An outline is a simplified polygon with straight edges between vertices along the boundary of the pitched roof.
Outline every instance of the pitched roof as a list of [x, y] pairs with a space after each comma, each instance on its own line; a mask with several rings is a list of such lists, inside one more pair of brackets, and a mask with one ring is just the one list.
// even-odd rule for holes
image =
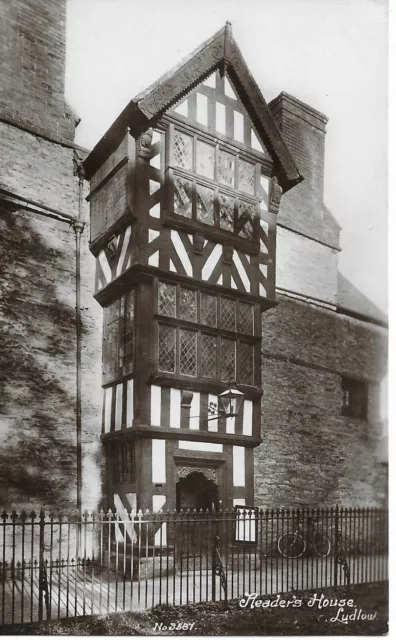
[[131, 101], [91, 152], [84, 164], [88, 180], [118, 145], [128, 127], [133, 136], [137, 137], [183, 97], [215, 70], [227, 71], [243, 101], [247, 111], [255, 126], [261, 140], [272, 156], [277, 170], [278, 179], [285, 192], [303, 179], [285, 142], [277, 126], [270, 110], [259, 88], [251, 74], [232, 35], [230, 22], [189, 55], [177, 66], [165, 74]]
[[368, 320], [383, 326], [388, 326], [388, 320], [386, 315], [368, 298], [342, 274], [338, 271], [338, 281], [337, 308], [340, 313], [344, 313], [364, 320]]

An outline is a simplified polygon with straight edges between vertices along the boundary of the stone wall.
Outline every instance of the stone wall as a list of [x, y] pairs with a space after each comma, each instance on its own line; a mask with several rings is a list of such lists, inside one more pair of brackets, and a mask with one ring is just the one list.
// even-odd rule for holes
[[[74, 507], [76, 503], [76, 421], [75, 417], [76, 385], [75, 290], [75, 233], [67, 224], [8, 206], [1, 208], [0, 219], [2, 241], [0, 247], [0, 274], [2, 293], [0, 305], [0, 333], [4, 336], [1, 354], [0, 407], [0, 503], [2, 507], [37, 508], [41, 505]], [[101, 493], [101, 447], [99, 439], [101, 424], [100, 362], [101, 358], [101, 313], [92, 297], [93, 277], [93, 259], [85, 247], [82, 260], [84, 279], [82, 294], [82, 324], [83, 340], [82, 359], [83, 399], [82, 403], [83, 497], [85, 506], [96, 506]]]
[[[78, 216], [78, 179], [74, 174], [74, 153], [73, 144], [75, 120], [64, 101], [65, 41], [66, 2], [59, 0], [0, 0], [0, 33], [4, 52], [0, 73], [2, 92], [0, 107], [0, 188], [15, 196], [10, 200], [8, 195], [0, 201], [0, 333], [3, 337], [0, 354], [0, 506], [9, 509], [49, 507], [66, 508], [76, 506], [76, 399], [75, 232], [68, 223], [45, 216], [26, 202], [19, 206], [22, 198], [73, 216]], [[82, 237], [82, 412], [83, 504], [89, 508], [96, 507], [102, 494], [103, 466], [100, 441], [102, 401], [101, 388], [101, 307], [93, 300], [94, 280], [94, 259], [88, 250], [89, 232], [87, 204], [82, 212], [87, 224]]]
[[0, 118], [7, 118], [32, 130], [72, 141], [74, 137], [75, 117], [65, 102], [64, 97], [65, 54], [66, 48], [66, 2], [61, 0], [0, 0], [0, 34], [3, 51], [1, 70], [1, 82], [2, 90], [0, 102]]
[[[255, 451], [255, 502], [259, 507], [280, 506], [329, 506], [337, 503], [347, 506], [375, 506], [383, 503], [377, 480], [378, 470], [373, 452], [381, 435], [379, 420], [379, 383], [386, 371], [386, 332], [381, 328], [303, 303], [282, 299], [278, 306], [262, 315], [263, 338], [262, 347], [262, 443]], [[369, 381], [368, 421], [341, 417], [341, 379], [343, 375]]]

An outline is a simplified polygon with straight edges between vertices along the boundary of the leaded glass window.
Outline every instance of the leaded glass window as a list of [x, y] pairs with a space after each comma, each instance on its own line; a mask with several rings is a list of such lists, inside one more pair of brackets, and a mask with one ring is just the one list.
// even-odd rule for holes
[[103, 373], [105, 382], [106, 381], [118, 376], [118, 354], [117, 356], [118, 346], [119, 320], [119, 311], [120, 301], [117, 300], [104, 309], [104, 325], [103, 348]]
[[238, 166], [238, 189], [247, 193], [254, 195], [255, 191], [255, 165], [249, 162], [239, 159]]
[[193, 138], [176, 130], [174, 140], [174, 157], [175, 165], [180, 167], [188, 171], [193, 171]]
[[238, 331], [245, 334], [253, 335], [254, 317], [254, 310], [253, 305], [239, 301]]
[[214, 179], [215, 154], [215, 150], [213, 146], [206, 143], [197, 139], [196, 156], [196, 171], [197, 173], [210, 179]]
[[202, 376], [210, 378], [216, 378], [217, 370], [216, 343], [216, 337], [202, 334], [201, 341], [201, 370]]
[[206, 224], [214, 225], [214, 193], [213, 189], [208, 188], [204, 186], [197, 184], [196, 190], [197, 196], [197, 220]]
[[225, 194], [219, 193], [219, 217], [220, 227], [225, 230], [233, 232], [234, 230], [234, 219], [235, 199]]
[[226, 338], [221, 338], [220, 347], [220, 377], [221, 381], [227, 382], [231, 382], [235, 380], [236, 375], [235, 371], [236, 357], [235, 359], [236, 344], [234, 340], [224, 339]]
[[200, 312], [200, 319], [201, 323], [213, 327], [217, 327], [217, 297], [203, 292], [201, 293], [200, 304], [201, 305]]
[[171, 284], [165, 283], [160, 281], [158, 284], [158, 313], [165, 316], [176, 317], [176, 286]]
[[234, 155], [227, 152], [223, 150], [219, 150], [218, 161], [218, 178], [219, 182], [226, 185], [230, 187], [235, 187], [235, 163], [236, 159]]
[[[256, 176], [256, 164], [241, 158], [237, 152], [227, 151], [219, 147], [219, 143], [210, 144], [197, 135], [187, 134], [174, 128], [173, 161], [173, 202], [169, 206], [174, 213], [200, 223], [218, 227], [230, 233], [235, 233], [241, 238], [251, 241], [254, 236], [254, 222], [258, 208]], [[233, 195], [230, 190], [235, 188], [253, 197], [254, 201], [248, 202], [238, 194]], [[208, 183], [215, 180], [220, 184]], [[184, 175], [187, 171], [190, 175]]]
[[174, 212], [179, 215], [189, 218], [193, 217], [192, 216], [192, 181], [186, 179], [175, 175], [174, 184]]
[[197, 322], [197, 294], [195, 290], [188, 289], [180, 286], [180, 308], [179, 317], [182, 319]]
[[220, 302], [220, 327], [226, 330], [235, 331], [236, 319], [236, 301], [228, 298], [221, 297]]
[[159, 340], [158, 351], [159, 357], [158, 366], [160, 371], [174, 373], [176, 368], [176, 330], [175, 328], [159, 324]]
[[132, 372], [133, 368], [134, 336], [134, 292], [133, 290], [112, 303], [104, 309], [103, 357], [103, 371], [104, 383]]
[[120, 341], [119, 352], [119, 361], [120, 375], [126, 375], [132, 371], [133, 361], [134, 329], [134, 292], [129, 292], [121, 303]]
[[[232, 298], [194, 290], [184, 286], [158, 282], [159, 310], [170, 318], [166, 324], [159, 323], [158, 370], [178, 375], [220, 380], [227, 383], [234, 381], [241, 384], [254, 385], [254, 370], [253, 366], [254, 344], [231, 337], [227, 339], [224, 334], [229, 331], [254, 336], [254, 304]], [[202, 327], [184, 328], [182, 320], [199, 323]], [[111, 319], [119, 320], [118, 311], [112, 311]]]
[[239, 382], [242, 384], [253, 385], [253, 377], [254, 373], [253, 368], [253, 345], [243, 342], [241, 342], [239, 346]]
[[236, 230], [239, 236], [251, 240], [253, 237], [253, 233], [254, 229], [253, 224], [254, 219], [256, 210], [256, 206], [252, 203], [247, 202], [243, 201], [239, 201], [238, 214], [237, 222], [235, 226], [238, 227], [234, 230]]
[[197, 332], [181, 329], [180, 330], [180, 374], [184, 375], [193, 376], [197, 376]]

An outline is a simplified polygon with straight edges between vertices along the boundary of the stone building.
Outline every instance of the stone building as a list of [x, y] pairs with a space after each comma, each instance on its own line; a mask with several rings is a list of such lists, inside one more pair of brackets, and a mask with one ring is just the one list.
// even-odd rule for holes
[[[10, 3], [0, 1], [7, 64], [1, 70], [4, 92], [0, 107], [1, 138], [2, 312], [1, 448], [2, 504], [7, 507], [34, 505], [164, 509], [177, 507], [245, 504], [261, 506], [300, 505], [375, 505], [384, 500], [373, 450], [379, 438], [379, 385], [386, 372], [386, 318], [337, 271], [340, 227], [323, 202], [326, 116], [284, 92], [268, 105], [250, 73], [227, 24], [175, 69], [130, 102], [89, 155], [73, 143], [77, 117], [64, 100], [65, 2], [21, 0]], [[221, 395], [231, 387], [243, 394], [240, 410], [235, 416], [221, 412]], [[83, 183], [83, 169], [91, 190]]]

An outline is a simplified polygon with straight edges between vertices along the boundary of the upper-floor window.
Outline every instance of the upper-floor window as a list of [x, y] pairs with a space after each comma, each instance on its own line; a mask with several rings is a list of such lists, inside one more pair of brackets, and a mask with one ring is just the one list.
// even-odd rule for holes
[[[186, 376], [216, 379], [223, 382], [237, 382], [241, 384], [254, 385], [254, 341], [249, 341], [249, 337], [254, 335], [254, 305], [241, 300], [196, 290], [191, 288], [160, 281], [158, 285], [157, 315], [167, 319], [167, 324], [160, 319], [158, 325], [158, 369], [163, 372]], [[184, 325], [183, 320], [194, 324], [194, 326]], [[230, 332], [241, 335], [232, 336]]]
[[109, 305], [104, 310], [103, 351], [103, 382], [106, 383], [112, 380], [133, 372], [134, 332], [134, 291], [131, 291], [126, 294]]
[[170, 283], [159, 281], [158, 286], [158, 296], [157, 309], [159, 315], [190, 321], [213, 328], [249, 335], [254, 335], [254, 307], [251, 303], [217, 294], [213, 294]]
[[367, 383], [363, 381], [347, 378], [342, 378], [342, 396], [341, 415], [349, 417], [363, 419], [363, 420], [367, 418], [367, 410], [368, 388]]
[[241, 157], [239, 152], [223, 148], [219, 143], [210, 143], [196, 135], [189, 134], [173, 128], [173, 140], [171, 144], [170, 163], [173, 173], [171, 208], [175, 214], [231, 232], [242, 238], [249, 240], [253, 239], [256, 218], [258, 213], [259, 200], [257, 196], [260, 165]]

